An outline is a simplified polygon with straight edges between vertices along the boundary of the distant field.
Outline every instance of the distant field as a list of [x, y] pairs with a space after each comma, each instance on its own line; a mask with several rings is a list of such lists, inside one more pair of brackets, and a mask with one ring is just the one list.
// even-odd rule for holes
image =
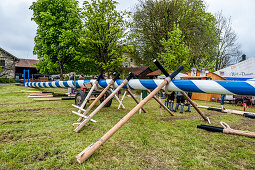
[[[192, 113], [180, 114], [178, 111], [175, 116], [171, 116], [165, 111], [160, 116], [159, 106], [155, 101], [151, 100], [145, 107], [149, 113], [138, 113], [129, 120], [123, 127], [86, 161], [80, 165], [74, 157], [89, 145], [94, 142], [104, 134], [135, 106], [135, 102], [130, 98], [125, 98], [124, 103], [126, 109], [117, 110], [118, 104], [114, 99], [112, 106], [108, 108], [103, 108], [93, 119], [97, 120], [97, 123], [90, 123], [82, 129], [79, 133], [75, 133], [72, 123], [75, 123], [78, 117], [70, 111], [75, 110], [71, 105], [75, 101], [51, 101], [35, 102], [28, 98], [26, 93], [20, 93], [20, 90], [37, 90], [65, 92], [68, 90], [59, 88], [36, 89], [3, 84], [0, 88], [0, 169], [102, 169], [110, 169], [114, 168], [125, 169], [184, 169], [188, 168], [195, 169], [255, 169], [255, 138], [251, 138], [240, 136], [208, 132], [195, 127], [200, 124], [207, 124], [192, 107]], [[201, 109], [209, 117], [213, 126], [220, 126], [219, 122], [223, 121], [229, 124], [233, 129], [246, 130], [255, 132], [255, 119], [251, 119], [236, 115], [223, 113]], [[219, 103], [211, 102], [195, 101], [202, 105], [220, 107]], [[227, 108], [242, 110], [242, 107], [226, 105]], [[248, 108], [248, 111], [255, 112], [255, 108]]]

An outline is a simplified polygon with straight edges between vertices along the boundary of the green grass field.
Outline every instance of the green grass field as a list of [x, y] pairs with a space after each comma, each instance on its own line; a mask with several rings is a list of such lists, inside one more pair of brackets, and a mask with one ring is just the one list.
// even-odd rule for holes
[[[170, 116], [165, 110], [161, 116], [159, 106], [153, 99], [144, 106], [148, 113], [137, 113], [116, 133], [98, 150], [86, 161], [81, 164], [77, 163], [75, 156], [92, 143], [102, 136], [136, 105], [134, 101], [129, 97], [125, 98], [124, 103], [126, 109], [117, 110], [119, 104], [114, 99], [112, 106], [108, 108], [103, 108], [93, 119], [97, 120], [97, 123], [90, 123], [83, 128], [79, 133], [75, 133], [72, 124], [76, 122], [78, 116], [70, 112], [75, 109], [70, 105], [75, 101], [45, 101], [39, 102], [33, 101], [29, 98], [27, 93], [20, 93], [21, 90], [36, 90], [64, 92], [68, 90], [59, 88], [51, 89], [37, 89], [8, 85], [4, 85], [0, 87], [0, 169], [108, 169], [112, 168], [125, 169], [184, 169], [188, 168], [195, 169], [255, 169], [255, 139], [241, 136], [208, 132], [195, 127], [200, 124], [207, 124], [192, 107], [192, 113], [187, 113], [181, 114], [177, 112], [174, 116]], [[255, 132], [255, 119], [251, 119], [236, 115], [223, 113], [201, 109], [209, 117], [213, 126], [220, 126], [219, 122], [223, 121], [229, 124], [233, 129], [246, 130]], [[200, 104], [209, 106], [220, 107], [219, 103], [211, 102], [195, 101]], [[242, 107], [235, 106], [227, 104], [225, 108], [242, 110]], [[255, 112], [255, 108], [248, 108], [248, 111]]]

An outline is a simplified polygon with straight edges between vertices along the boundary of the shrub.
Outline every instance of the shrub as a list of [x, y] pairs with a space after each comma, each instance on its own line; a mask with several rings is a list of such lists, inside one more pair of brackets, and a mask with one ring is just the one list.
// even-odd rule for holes
[[5, 78], [0, 78], [0, 83], [15, 83], [15, 79]]

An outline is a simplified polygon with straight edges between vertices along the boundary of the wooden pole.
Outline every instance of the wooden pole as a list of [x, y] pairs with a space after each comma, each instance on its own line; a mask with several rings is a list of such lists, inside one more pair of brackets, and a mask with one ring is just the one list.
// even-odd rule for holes
[[247, 136], [250, 137], [255, 138], [255, 132], [243, 131], [239, 130], [235, 130], [231, 128], [230, 127], [229, 125], [224, 122], [220, 122], [220, 124], [224, 127], [223, 132], [224, 133], [230, 134], [234, 134], [243, 136]]
[[75, 98], [34, 98], [31, 100], [38, 101], [52, 101], [65, 100], [75, 100]]
[[190, 103], [196, 110], [204, 120], [210, 122], [208, 118], [208, 117], [205, 116], [200, 110], [197, 106], [188, 96], [185, 92], [181, 92], [183, 95]]
[[[160, 114], [162, 117], [162, 108], [160, 104]], [[161, 103], [161, 96], [159, 96], [159, 100]]]
[[120, 107], [124, 99], [127, 92], [128, 91], [125, 91], [123, 96], [122, 97], [122, 98], [118, 107], [119, 110], [120, 108]]
[[[125, 109], [125, 107], [122, 103], [117, 95], [115, 93], [115, 99], [119, 102], [119, 106], [120, 104], [122, 108]], [[111, 88], [109, 89], [112, 94], [113, 92], [113, 90]]]
[[[93, 84], [93, 85], [86, 97], [80, 107], [81, 108], [83, 109], [85, 106], [92, 93], [96, 87], [98, 83], [97, 79]], [[81, 113], [81, 111], [79, 108], [78, 113]]]
[[[141, 91], [140, 98], [140, 103], [142, 100], [142, 93]], [[141, 114], [141, 107], [139, 110], [139, 114]]]
[[[132, 97], [137, 104], [139, 104], [139, 101], [137, 100], [132, 92], [128, 86], [127, 90], [128, 94]], [[142, 109], [144, 113], [148, 113], [147, 112], [142, 106], [141, 110]]]
[[29, 98], [44, 98], [55, 97], [52, 95], [40, 95], [36, 96], [26, 96]]
[[75, 130], [75, 132], [79, 132], [84, 125], [90, 121], [91, 118], [92, 120], [93, 116], [94, 116], [101, 110], [108, 101], [112, 99], [115, 94], [125, 85], [128, 83], [129, 79], [125, 79], [113, 92], [114, 93], [110, 93], [112, 94], [110, 95], [95, 109], [88, 117], [88, 118], [83, 121]]
[[[90, 103], [90, 105], [83, 114], [84, 115], [86, 115], [88, 112], [89, 114], [89, 112], [94, 106], [103, 96], [111, 86], [112, 85], [114, 84], [114, 80], [111, 80], [107, 86], [100, 94], [92, 103], [91, 105]], [[81, 117], [76, 121], [80, 122], [83, 118], [84, 117]]]
[[[152, 97], [164, 108], [167, 112], [169, 112], [170, 115], [173, 116], [175, 115], [161, 102], [156, 96]], [[151, 91], [149, 90], [146, 91], [149, 93], [151, 93]]]
[[100, 146], [104, 143], [116, 132], [141, 108], [143, 106], [159, 91], [167, 84], [171, 81], [170, 77], [168, 77], [156, 88], [144, 99], [135, 107], [124, 117], [111, 129], [101, 138], [100, 138], [94, 143], [89, 146], [79, 154], [76, 156], [78, 162], [81, 163], [89, 158]]

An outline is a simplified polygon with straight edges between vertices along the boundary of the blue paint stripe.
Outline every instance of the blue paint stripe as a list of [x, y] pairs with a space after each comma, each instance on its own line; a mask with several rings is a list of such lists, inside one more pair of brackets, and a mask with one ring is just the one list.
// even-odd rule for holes
[[100, 79], [99, 84], [100, 86], [105, 88], [108, 84], [107, 85], [106, 79]]
[[57, 87], [61, 87], [58, 80], [57, 82], [56, 80], [55, 84]]
[[68, 83], [66, 82], [68, 81], [63, 81], [63, 85], [66, 87], [69, 87]]
[[52, 82], [49, 82], [48, 86], [49, 85], [51, 87], [53, 87]]
[[[116, 83], [119, 85], [126, 79], [118, 79], [117, 78]], [[127, 89], [127, 86], [125, 85], [121, 88], [123, 88]]]
[[35, 83], [34, 81], [33, 86], [36, 87], [36, 82]]
[[230, 82], [226, 81], [216, 81], [216, 82], [229, 91], [236, 94], [243, 95], [255, 95], [255, 88], [249, 84], [245, 82], [242, 82], [238, 81], [240, 82], [234, 81]]
[[157, 85], [154, 80], [146, 79], [139, 79], [140, 82], [145, 88], [150, 89], [154, 89], [158, 86]]
[[43, 82], [42, 85], [44, 87], [46, 87], [46, 82]]
[[204, 93], [204, 91], [200, 90], [192, 81], [188, 80], [172, 80], [173, 84], [175, 84], [175, 86], [184, 91], [191, 92], [195, 92]]
[[78, 83], [78, 81], [75, 82], [77, 88], [81, 87], [80, 86]]

